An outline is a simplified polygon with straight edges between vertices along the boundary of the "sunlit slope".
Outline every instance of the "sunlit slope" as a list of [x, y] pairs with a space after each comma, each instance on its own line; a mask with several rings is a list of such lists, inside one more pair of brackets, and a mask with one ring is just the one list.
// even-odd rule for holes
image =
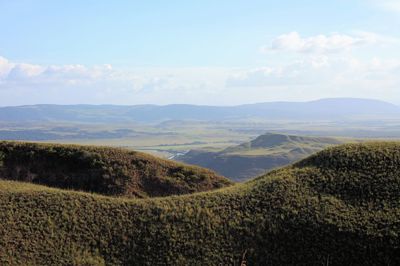
[[274, 171], [249, 182], [215, 191], [183, 196], [148, 199], [128, 199], [107, 197], [48, 188], [31, 184], [0, 181], [0, 264], [77, 265], [210, 265], [237, 265], [244, 252], [249, 265], [400, 265], [400, 143], [371, 143], [365, 144], [344, 145], [325, 150], [290, 167]]
[[198, 167], [189, 166], [158, 158], [142, 153], [115, 148], [84, 146], [28, 143], [10, 142], [0, 142], [0, 178], [34, 183], [54, 187], [71, 189], [108, 195], [145, 198], [146, 197], [175, 195], [210, 190], [230, 185], [230, 181], [209, 170]]

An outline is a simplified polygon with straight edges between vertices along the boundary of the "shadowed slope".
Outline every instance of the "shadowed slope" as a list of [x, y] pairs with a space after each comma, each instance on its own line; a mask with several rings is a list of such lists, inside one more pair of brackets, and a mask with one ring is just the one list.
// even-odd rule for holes
[[176, 195], [209, 190], [226, 186], [232, 184], [225, 178], [220, 176], [209, 170], [177, 163], [161, 159], [142, 153], [115, 148], [67, 145], [44, 144], [9, 142], [0, 142], [0, 178], [29, 182], [55, 187], [100, 193], [100, 194], [142, 198], [146, 197]]
[[247, 183], [216, 191], [176, 197], [136, 200], [96, 196], [83, 193], [69, 192], [37, 186], [6, 181], [0, 181], [0, 264], [18, 264], [103, 265], [229, 265], [238, 264], [242, 255], [246, 250], [248, 265], [400, 265], [400, 143], [373, 143], [341, 146], [325, 150], [293, 166], [274, 171]]

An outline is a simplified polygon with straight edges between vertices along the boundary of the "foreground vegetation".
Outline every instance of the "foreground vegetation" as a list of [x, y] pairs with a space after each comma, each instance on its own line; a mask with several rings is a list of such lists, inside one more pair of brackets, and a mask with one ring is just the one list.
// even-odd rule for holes
[[9, 181], [0, 181], [0, 265], [7, 265], [187, 265], [238, 265], [245, 252], [248, 265], [400, 265], [400, 143], [371, 143], [346, 145], [327, 149], [292, 166], [277, 170], [249, 182], [211, 192], [205, 192], [189, 195], [147, 199], [129, 199], [101, 196]]
[[114, 148], [85, 146], [7, 142], [0, 142], [0, 178], [46, 185], [52, 187], [71, 189], [108, 195], [145, 198], [146, 197], [163, 196], [184, 194], [215, 189], [230, 185], [231, 182], [209, 170], [197, 167], [184, 165], [161, 159], [143, 153]]

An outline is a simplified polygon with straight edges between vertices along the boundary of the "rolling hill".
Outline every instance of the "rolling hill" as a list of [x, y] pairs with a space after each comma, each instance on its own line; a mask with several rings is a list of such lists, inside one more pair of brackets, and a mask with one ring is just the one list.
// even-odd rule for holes
[[0, 180], [0, 263], [4, 265], [237, 265], [244, 259], [251, 265], [400, 265], [400, 143], [348, 144], [324, 150], [291, 166], [270, 172], [249, 182], [214, 191], [181, 196], [149, 199], [125, 199], [57, 189], [25, 183]]
[[215, 152], [204, 150], [192, 150], [183, 155], [179, 156], [173, 159], [187, 163], [197, 165], [211, 169], [219, 173], [236, 181], [241, 181], [246, 180], [264, 173], [269, 170], [289, 164], [306, 157], [328, 146], [343, 143], [343, 141], [338, 139], [325, 137], [310, 137], [272, 133], [266, 133], [248, 142], [235, 146], [227, 148], [221, 151]]
[[28, 182], [66, 189], [71, 189], [108, 195], [141, 198], [184, 194], [209, 190], [231, 185], [231, 182], [209, 170], [177, 163], [157, 158], [147, 154], [115, 148], [69, 145], [44, 144], [11, 142], [0, 142], [0, 178]]
[[16, 123], [50, 122], [99, 123], [158, 123], [170, 120], [194, 120], [213, 121], [247, 119], [288, 120], [331, 120], [367, 119], [396, 118], [400, 113], [400, 107], [392, 104], [377, 100], [345, 98], [334, 98], [307, 102], [272, 102], [234, 106], [203, 106], [179, 104], [161, 106], [155, 105], [139, 105], [127, 106], [105, 105], [40, 105], [5, 107], [0, 107], [0, 121]]

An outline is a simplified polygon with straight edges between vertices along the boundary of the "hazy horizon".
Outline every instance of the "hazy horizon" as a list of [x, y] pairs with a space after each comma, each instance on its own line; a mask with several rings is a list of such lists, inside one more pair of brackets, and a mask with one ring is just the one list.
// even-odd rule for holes
[[399, 107], [400, 107], [400, 104], [398, 104], [388, 101], [371, 98], [366, 98], [344, 97], [336, 97], [332, 98], [321, 98], [309, 100], [298, 101], [292, 100], [294, 101], [272, 101], [256, 102], [233, 104], [221, 105], [199, 104], [178, 103], [160, 104], [155, 103], [139, 104], [120, 104], [98, 103], [94, 104], [86, 103], [67, 104], [45, 103], [28, 104], [18, 105], [0, 105], [0, 108], [9, 107], [37, 106], [44, 105], [72, 106], [76, 105], [101, 106], [135, 106], [144, 105], [159, 106], [182, 105], [202, 106], [217, 107], [233, 107], [245, 105], [252, 105], [274, 103], [306, 103], [322, 101], [329, 100], [352, 100], [359, 101], [359, 100], [368, 102], [369, 101], [373, 101], [380, 102], [393, 105]]

